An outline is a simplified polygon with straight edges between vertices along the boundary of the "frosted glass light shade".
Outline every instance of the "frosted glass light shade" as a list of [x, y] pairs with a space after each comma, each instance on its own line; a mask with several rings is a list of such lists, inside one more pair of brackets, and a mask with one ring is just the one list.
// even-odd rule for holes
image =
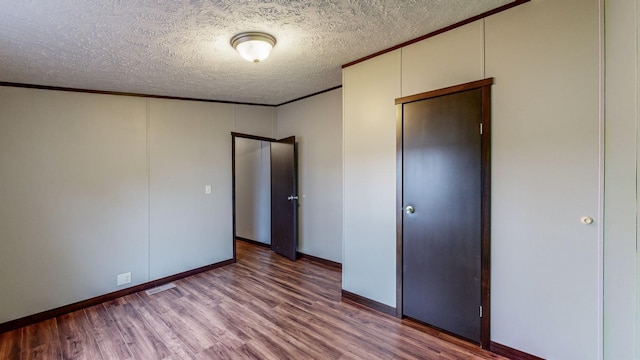
[[275, 38], [273, 36], [263, 33], [250, 32], [252, 33], [242, 33], [235, 36], [231, 39], [231, 44], [240, 54], [246, 60], [253, 62], [260, 62], [267, 58], [276, 42]]

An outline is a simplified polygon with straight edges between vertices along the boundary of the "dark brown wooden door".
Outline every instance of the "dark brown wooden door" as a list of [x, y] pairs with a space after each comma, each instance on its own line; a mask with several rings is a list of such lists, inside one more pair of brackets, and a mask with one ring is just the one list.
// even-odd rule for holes
[[480, 123], [482, 119], [482, 93], [481, 88], [403, 104], [403, 206], [403, 293], [402, 298], [404, 315], [434, 326], [478, 343], [481, 341], [481, 307], [482, 171]]
[[273, 251], [287, 257], [292, 260], [296, 260], [298, 239], [298, 224], [297, 213], [298, 205], [297, 182], [297, 160], [295, 142], [295, 137], [290, 137], [271, 143], [271, 247]]

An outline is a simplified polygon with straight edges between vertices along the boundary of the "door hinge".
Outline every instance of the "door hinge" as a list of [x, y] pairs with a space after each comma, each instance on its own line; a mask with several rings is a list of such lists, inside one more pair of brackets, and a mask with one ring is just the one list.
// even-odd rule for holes
[[481, 305], [479, 308], [479, 313], [481, 319], [483, 316], [483, 308]]
[[480, 133], [482, 136], [483, 132], [483, 123], [480, 123]]

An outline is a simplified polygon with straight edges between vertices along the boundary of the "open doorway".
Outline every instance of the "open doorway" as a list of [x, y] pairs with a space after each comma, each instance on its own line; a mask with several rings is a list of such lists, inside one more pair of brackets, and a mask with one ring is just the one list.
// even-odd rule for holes
[[295, 136], [280, 140], [232, 132], [232, 192], [233, 214], [233, 246], [234, 262], [236, 258], [236, 239], [271, 248], [275, 252], [292, 260], [297, 259], [298, 229], [297, 160]]
[[271, 242], [271, 182], [270, 141], [242, 138], [238, 137], [235, 143], [235, 168], [236, 238], [245, 241], [270, 246]]

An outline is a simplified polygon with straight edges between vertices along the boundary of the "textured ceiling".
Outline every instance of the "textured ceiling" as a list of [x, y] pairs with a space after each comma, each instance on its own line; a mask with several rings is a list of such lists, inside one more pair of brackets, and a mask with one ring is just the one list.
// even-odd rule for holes
[[[156, 0], [0, 0], [0, 81], [77, 88], [265, 104], [278, 104], [336, 86], [341, 84], [341, 65], [503, 5], [514, 0], [334, 0], [316, 1], [282, 0], [275, 1], [221, 0], [162, 1]], [[261, 63], [255, 64], [243, 60], [228, 43], [232, 36], [242, 31], [263, 31], [276, 36], [277, 43], [270, 57]]]

